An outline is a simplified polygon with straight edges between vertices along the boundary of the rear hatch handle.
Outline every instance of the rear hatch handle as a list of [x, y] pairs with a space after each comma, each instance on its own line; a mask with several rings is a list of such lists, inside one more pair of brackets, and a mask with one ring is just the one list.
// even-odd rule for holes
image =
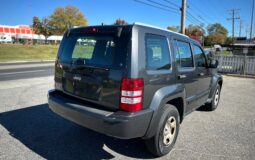
[[180, 79], [183, 79], [187, 77], [185, 74], [182, 74], [178, 75], [179, 80]]

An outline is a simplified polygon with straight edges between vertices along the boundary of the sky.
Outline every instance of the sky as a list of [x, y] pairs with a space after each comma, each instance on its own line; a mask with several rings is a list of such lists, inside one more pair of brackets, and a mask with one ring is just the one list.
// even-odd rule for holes
[[[32, 25], [32, 16], [37, 16], [40, 18], [46, 17], [51, 15], [56, 7], [64, 7], [68, 5], [72, 5], [78, 7], [88, 20], [89, 25], [97, 25], [102, 23], [106, 24], [110, 24], [114, 23], [116, 19], [120, 18], [130, 23], [136, 22], [140, 22], [164, 28], [175, 25], [180, 26], [180, 20], [181, 14], [176, 8], [181, 5], [181, 0], [0, 0], [0, 25]], [[188, 14], [186, 25], [193, 24], [204, 23], [205, 26], [216, 22], [220, 23], [228, 29], [230, 36], [232, 33], [232, 22], [226, 18], [231, 18], [230, 9], [238, 9], [236, 16], [241, 18], [242, 24], [241, 36], [246, 36], [246, 31], [248, 27], [250, 29], [252, 4], [252, 0], [187, 0], [188, 10], [187, 8]], [[138, 3], [137, 1], [141, 1], [147, 3], [157, 6], [157, 2], [169, 7], [167, 8], [161, 9], [146, 5], [142, 3]], [[235, 26], [235, 35], [238, 36], [239, 32], [240, 21], [236, 19]], [[169, 8], [174, 8], [173, 10]]]

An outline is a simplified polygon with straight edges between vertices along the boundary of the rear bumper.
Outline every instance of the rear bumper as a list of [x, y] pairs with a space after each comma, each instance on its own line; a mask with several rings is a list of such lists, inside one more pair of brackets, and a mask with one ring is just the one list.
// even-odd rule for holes
[[139, 137], [143, 137], [148, 129], [152, 115], [152, 110], [148, 109], [137, 112], [132, 113], [120, 111], [113, 112], [91, 107], [83, 103], [76, 101], [60, 92], [55, 90], [48, 91], [48, 100], [49, 108], [54, 112], [63, 117], [80, 125], [98, 132], [111, 136], [124, 139], [129, 139]]

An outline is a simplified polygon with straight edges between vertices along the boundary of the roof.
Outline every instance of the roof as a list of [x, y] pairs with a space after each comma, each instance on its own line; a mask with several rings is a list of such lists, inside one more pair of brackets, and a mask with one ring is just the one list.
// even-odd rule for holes
[[75, 26], [75, 28], [71, 28], [71, 30], [75, 30], [80, 29], [86, 27], [99, 27], [106, 26], [104, 27], [120, 26], [136, 26], [134, 25], [139, 26], [146, 27], [154, 29], [156, 29], [166, 32], [170, 33], [186, 38], [190, 39], [191, 41], [195, 43], [200, 44], [200, 43], [186, 35], [176, 32], [172, 31], [166, 29], [151, 25], [138, 22], [136, 22], [132, 24], [118, 25], [112, 24], [114, 25], [107, 25], [101, 24], [103, 25], [86, 26]]
[[[188, 36], [177, 32], [172, 31], [165, 29], [155, 26], [143, 23], [137, 22], [136, 22], [132, 24], [119, 25], [122, 26], [130, 26], [134, 25], [146, 27], [151, 28], [157, 29], [171, 33], [172, 33], [185, 37], [189, 38]], [[104, 24], [100, 25], [86, 26], [76, 26], [71, 29], [77, 29], [87, 27], [94, 27], [109, 26], [120, 26], [118, 25], [105, 25]]]
[[172, 33], [182, 36], [189, 38], [188, 36], [177, 32], [172, 31], [162, 28], [151, 25], [146, 24], [138, 22], [135, 22], [134, 25], [137, 25], [151, 28], [157, 29], [171, 33]]

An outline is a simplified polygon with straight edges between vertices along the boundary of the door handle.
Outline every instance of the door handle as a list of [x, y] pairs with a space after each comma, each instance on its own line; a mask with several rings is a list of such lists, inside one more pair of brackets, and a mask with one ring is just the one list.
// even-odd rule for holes
[[182, 79], [186, 78], [186, 75], [185, 74], [180, 74], [182, 75], [178, 75], [179, 80], [180, 79]]
[[204, 73], [199, 73], [198, 75], [200, 76], [204, 76]]

